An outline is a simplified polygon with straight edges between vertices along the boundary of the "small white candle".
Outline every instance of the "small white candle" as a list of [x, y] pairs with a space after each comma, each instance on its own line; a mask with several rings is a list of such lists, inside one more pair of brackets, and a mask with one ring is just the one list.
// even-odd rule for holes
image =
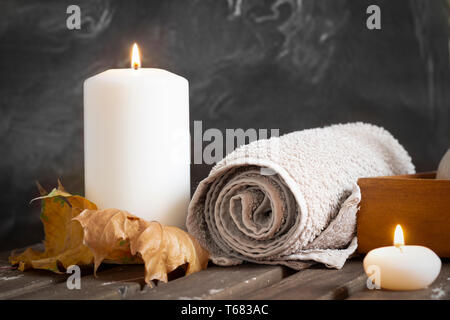
[[84, 84], [84, 134], [85, 168], [85, 193], [87, 198], [95, 203], [101, 208], [114, 208], [126, 210], [133, 214], [150, 221], [155, 220], [165, 224], [184, 227], [190, 195], [190, 148], [189, 125], [189, 103], [188, 80], [165, 70], [149, 68], [140, 68], [139, 55], [136, 44], [133, 49], [131, 68], [107, 70], [86, 80]]
[[[372, 250], [365, 257], [363, 263], [366, 274], [370, 277], [379, 277], [381, 288], [392, 290], [416, 290], [425, 288], [433, 282], [439, 274], [441, 266], [441, 261], [437, 255], [431, 250], [423, 246], [409, 245], [404, 246], [403, 232], [400, 225], [397, 225], [394, 238], [394, 246], [383, 247]], [[377, 276], [374, 273], [379, 272]]]

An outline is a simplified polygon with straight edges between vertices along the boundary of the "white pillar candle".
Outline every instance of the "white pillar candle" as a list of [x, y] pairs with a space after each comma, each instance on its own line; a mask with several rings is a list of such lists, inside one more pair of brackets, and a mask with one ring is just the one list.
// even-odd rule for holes
[[184, 227], [190, 193], [190, 164], [189, 109], [188, 81], [184, 78], [162, 69], [140, 68], [136, 44], [133, 50], [132, 69], [111, 69], [87, 79], [84, 84], [84, 141], [85, 163], [85, 188], [86, 198], [96, 203], [99, 208], [113, 208], [122, 209], [149, 221], [158, 221], [164, 224]]
[[403, 232], [399, 224], [395, 232], [394, 246], [383, 247], [372, 250], [366, 256], [363, 261], [364, 269], [367, 275], [376, 282], [378, 277], [381, 288], [392, 290], [415, 290], [425, 288], [433, 282], [439, 274], [441, 266], [441, 262], [438, 256], [431, 250], [422, 246], [404, 245]]

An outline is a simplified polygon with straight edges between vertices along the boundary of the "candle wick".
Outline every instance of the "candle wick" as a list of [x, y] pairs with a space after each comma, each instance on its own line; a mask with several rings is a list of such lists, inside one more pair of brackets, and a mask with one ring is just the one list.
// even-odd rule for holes
[[403, 252], [403, 248], [401, 247], [404, 247], [400, 244], [395, 244], [395, 247], [399, 249], [402, 254]]
[[133, 69], [136, 70], [138, 70], [139, 66], [138, 63], [134, 63], [133, 65]]

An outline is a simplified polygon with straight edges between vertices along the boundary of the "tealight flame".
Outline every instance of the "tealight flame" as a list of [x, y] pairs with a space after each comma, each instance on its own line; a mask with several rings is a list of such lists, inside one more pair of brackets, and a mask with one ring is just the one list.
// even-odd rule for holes
[[139, 49], [136, 43], [134, 43], [132, 50], [131, 67], [132, 68], [136, 70], [140, 68], [141, 64], [140, 58]]
[[400, 247], [404, 245], [405, 244], [404, 239], [403, 231], [400, 225], [398, 224], [396, 227], [394, 237], [394, 246], [396, 247]]

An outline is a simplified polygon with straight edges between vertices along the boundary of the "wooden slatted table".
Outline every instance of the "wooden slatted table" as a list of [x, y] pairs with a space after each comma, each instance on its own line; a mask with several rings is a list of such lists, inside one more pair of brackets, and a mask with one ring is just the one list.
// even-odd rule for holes
[[399, 292], [380, 290], [370, 290], [366, 288], [366, 277], [363, 271], [361, 258], [350, 259], [341, 270], [330, 269], [319, 265], [314, 265], [308, 269], [297, 272], [281, 266], [272, 266], [248, 264], [231, 267], [210, 266], [205, 270], [186, 277], [180, 277], [166, 283], [153, 283], [153, 287], [147, 286], [144, 281], [144, 269], [142, 265], [102, 265], [99, 270], [97, 279], [93, 276], [91, 267], [82, 268], [81, 289], [68, 290], [66, 283], [69, 274], [54, 274], [48, 271], [32, 270], [21, 272], [12, 268], [8, 262], [9, 252], [0, 253], [0, 299], [157, 299], [190, 299], [194, 300], [223, 299], [243, 299], [372, 299], [450, 299], [450, 259], [443, 259], [443, 265], [438, 279], [427, 289], [415, 291]]

